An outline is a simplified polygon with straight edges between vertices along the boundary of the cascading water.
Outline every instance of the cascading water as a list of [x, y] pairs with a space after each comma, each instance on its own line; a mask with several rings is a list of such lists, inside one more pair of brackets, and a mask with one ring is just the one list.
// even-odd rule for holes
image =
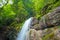
[[30, 26], [32, 21], [32, 17], [27, 20], [25, 22], [22, 28], [22, 29], [18, 34], [18, 36], [16, 40], [26, 40], [26, 34], [29, 29]]

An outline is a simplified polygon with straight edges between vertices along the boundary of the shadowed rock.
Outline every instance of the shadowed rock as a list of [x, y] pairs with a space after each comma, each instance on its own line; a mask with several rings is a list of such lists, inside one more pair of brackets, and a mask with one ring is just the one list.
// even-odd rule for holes
[[42, 17], [41, 18], [40, 22], [39, 23], [41, 28], [39, 29], [43, 29], [52, 27], [60, 25], [60, 7], [57, 7], [57, 8], [52, 11], [52, 12], [47, 14]]
[[32, 22], [32, 25], [30, 26], [32, 26], [27, 34], [27, 38], [25, 39], [30, 40], [60, 40], [60, 29], [56, 28], [60, 25], [60, 7], [57, 7], [57, 8], [52, 11], [52, 12], [45, 15], [41, 17], [40, 21], [35, 21], [38, 19], [34, 19]]
[[32, 27], [30, 28], [38, 30], [41, 29], [42, 30], [48, 28], [49, 28], [60, 25], [60, 7], [57, 7], [57, 8], [52, 11], [53, 12], [48, 13], [45, 15], [41, 17], [40, 21], [39, 21], [35, 18], [33, 18], [32, 25]]

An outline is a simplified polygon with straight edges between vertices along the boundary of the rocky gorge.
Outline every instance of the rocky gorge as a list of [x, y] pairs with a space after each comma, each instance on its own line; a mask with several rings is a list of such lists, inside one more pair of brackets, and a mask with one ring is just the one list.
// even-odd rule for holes
[[27, 33], [28, 37], [27, 35], [26, 40], [60, 40], [60, 27], [59, 29], [60, 21], [60, 7], [57, 7], [57, 8], [52, 11], [52, 12], [47, 14], [40, 18], [42, 19], [39, 20], [35, 18], [33, 18], [30, 29]]

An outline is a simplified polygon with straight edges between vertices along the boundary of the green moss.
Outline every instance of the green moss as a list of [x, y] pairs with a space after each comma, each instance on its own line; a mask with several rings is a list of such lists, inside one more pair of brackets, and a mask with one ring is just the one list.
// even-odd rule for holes
[[46, 36], [41, 39], [43, 40], [48, 40], [49, 38], [53, 38], [54, 35], [53, 31], [52, 33], [45, 35]]

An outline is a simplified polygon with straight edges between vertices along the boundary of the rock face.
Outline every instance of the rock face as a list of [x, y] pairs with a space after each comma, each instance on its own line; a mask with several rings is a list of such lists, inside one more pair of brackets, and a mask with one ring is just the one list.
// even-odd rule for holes
[[28, 32], [28, 34], [26, 40], [60, 40], [60, 29], [57, 28], [57, 29], [54, 28], [56, 27], [52, 28], [42, 30], [30, 29]]
[[34, 16], [31, 24], [32, 26], [39, 23], [39, 22]]
[[[49, 28], [53, 26], [58, 26], [60, 23], [60, 7], [57, 7], [57, 8], [52, 11], [52, 12], [47, 14], [40, 18], [42, 19], [40, 20], [43, 24], [43, 26], [44, 24], [43, 29], [44, 27]], [[41, 23], [40, 22], [40, 24], [41, 24]]]
[[29, 38], [28, 36], [27, 40], [43, 40], [41, 39], [42, 35], [39, 34], [42, 34], [42, 31], [37, 31], [34, 29], [30, 29], [28, 33], [29, 34]]
[[[47, 14], [41, 17], [40, 21], [38, 21], [35, 17], [33, 20], [32, 25], [33, 27], [32, 28], [39, 29], [43, 29], [52, 27], [60, 25], [60, 7], [57, 7], [55, 10], [50, 13]], [[39, 25], [35, 25], [35, 24], [37, 24]], [[36, 26], [38, 27], [36, 28], [35, 26]]]
[[52, 12], [47, 14], [42, 17], [41, 18], [39, 22], [36, 18], [33, 19], [31, 27], [27, 34], [28, 36], [27, 35], [26, 40], [60, 40], [60, 29], [58, 27], [60, 23], [60, 7], [57, 8], [53, 11]]

